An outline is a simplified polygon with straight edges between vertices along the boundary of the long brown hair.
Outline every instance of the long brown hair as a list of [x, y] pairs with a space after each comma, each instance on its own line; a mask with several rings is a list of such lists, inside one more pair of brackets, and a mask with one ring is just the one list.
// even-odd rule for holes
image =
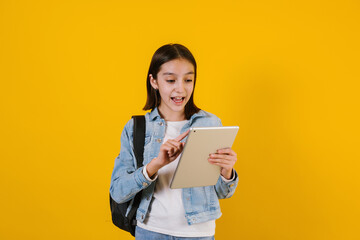
[[194, 86], [193, 91], [189, 100], [185, 106], [185, 115], [186, 119], [190, 119], [192, 115], [200, 110], [194, 103], [193, 97], [195, 89], [196, 80], [197, 72], [197, 67], [195, 59], [189, 49], [184, 46], [180, 44], [166, 44], [157, 49], [152, 58], [148, 72], [147, 77], [147, 100], [143, 110], [152, 110], [160, 105], [161, 98], [159, 92], [152, 87], [150, 83], [150, 79], [149, 75], [152, 74], [153, 78], [157, 80], [157, 75], [160, 69], [161, 65], [169, 61], [176, 59], [185, 59], [192, 63], [194, 68]]

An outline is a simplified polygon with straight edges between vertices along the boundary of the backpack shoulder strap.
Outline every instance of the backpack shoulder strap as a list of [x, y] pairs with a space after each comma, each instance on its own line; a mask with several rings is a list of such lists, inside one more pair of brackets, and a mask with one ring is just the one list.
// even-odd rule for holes
[[[134, 120], [133, 135], [133, 141], [135, 157], [136, 158], [137, 164], [136, 168], [139, 168], [143, 166], [143, 155], [144, 149], [146, 124], [144, 115], [136, 115], [132, 116], [133, 120]], [[135, 195], [133, 205], [127, 217], [130, 221], [134, 221], [129, 224], [136, 225], [136, 216], [135, 219], [136, 213], [141, 200], [141, 192], [140, 192]]]
[[133, 132], [133, 141], [134, 151], [137, 163], [137, 168], [139, 168], [143, 166], [143, 155], [144, 151], [145, 135], [146, 128], [145, 117], [144, 115], [135, 115], [131, 117], [134, 119]]

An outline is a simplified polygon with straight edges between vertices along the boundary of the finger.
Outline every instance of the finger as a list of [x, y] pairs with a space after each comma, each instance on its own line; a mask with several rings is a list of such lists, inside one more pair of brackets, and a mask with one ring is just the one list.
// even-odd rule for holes
[[182, 149], [180, 146], [178, 148], [176, 145], [169, 142], [167, 142], [167, 144], [169, 147], [168, 154], [169, 158], [174, 158], [172, 157], [176, 156], [181, 153]]
[[176, 159], [181, 153], [180, 151], [174, 151], [176, 152], [172, 152], [174, 153], [170, 155], [169, 153], [169, 159], [172, 161]]
[[176, 153], [172, 156], [170, 158], [172, 161], [176, 159], [180, 154], [178, 151], [177, 153]]
[[182, 153], [182, 152], [184, 148], [185, 143], [184, 142], [180, 142], [179, 150], [179, 154]]
[[174, 154], [179, 153], [179, 154], [183, 151], [184, 145], [185, 144], [181, 142], [177, 142], [174, 140], [169, 140], [170, 142], [168, 143], [173, 145], [175, 149]]
[[179, 154], [182, 153], [184, 147], [182, 146], [184, 146], [182, 142], [177, 142], [178, 146], [177, 144], [178, 148], [178, 152]]
[[230, 161], [235, 161], [235, 160], [234, 156], [223, 154], [211, 154], [210, 153], [209, 158], [214, 159], [222, 159]]
[[177, 142], [167, 141], [167, 143], [170, 147], [174, 149], [174, 152], [176, 152], [180, 151], [180, 146], [181, 144]]
[[223, 153], [235, 156], [237, 154], [230, 148], [225, 148], [221, 149], [219, 149], [218, 148], [217, 153]]
[[233, 167], [235, 165], [236, 161], [236, 159], [222, 158], [210, 158], [209, 156], [208, 160], [210, 163], [218, 165], [225, 168]]
[[167, 152], [167, 154], [169, 158], [173, 156], [175, 153], [176, 155], [176, 151], [172, 148], [170, 148]]
[[180, 149], [183, 144], [181, 143], [183, 142], [179, 142], [172, 139], [169, 139], [168, 142], [174, 145], [178, 148]]
[[181, 142], [181, 153], [183, 151], [185, 144], [185, 142]]
[[233, 168], [234, 164], [232, 164], [228, 162], [223, 161], [220, 159], [209, 159], [209, 161], [208, 159], [209, 163], [219, 166], [226, 169], [230, 169]]
[[177, 137], [174, 139], [174, 140], [179, 142], [185, 138], [188, 134], [190, 131], [190, 130], [187, 131], [181, 134]]
[[214, 163], [219, 163], [227, 165], [234, 165], [236, 161], [232, 160], [233, 159], [217, 158], [213, 158], [209, 157], [208, 160], [209, 161], [213, 162]]
[[175, 154], [175, 151], [172, 149], [171, 148], [168, 152], [168, 156], [171, 157]]
[[169, 158], [173, 159], [170, 161], [174, 160], [182, 153], [183, 149], [184, 143], [179, 143], [180, 147], [179, 145], [179, 150], [174, 152], [174, 154]]
[[172, 155], [173, 153], [173, 147], [165, 143], [165, 144], [162, 145], [160, 149], [160, 151], [167, 153], [168, 155]]

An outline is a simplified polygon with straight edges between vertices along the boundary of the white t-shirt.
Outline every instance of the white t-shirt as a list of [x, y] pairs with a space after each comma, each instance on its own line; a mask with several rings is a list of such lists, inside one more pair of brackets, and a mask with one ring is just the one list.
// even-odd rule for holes
[[[198, 237], [213, 236], [215, 233], [215, 220], [213, 220], [206, 222], [188, 225], [185, 215], [182, 198], [182, 189], [170, 189], [170, 183], [179, 160], [181, 154], [174, 161], [158, 170], [157, 176], [157, 180], [153, 196], [152, 203], [149, 208], [149, 211], [146, 218], [143, 223], [139, 222], [137, 223], [139, 227], [152, 231], [169, 235], [180, 237]], [[163, 143], [169, 139], [173, 139], [180, 135], [181, 130], [188, 120], [182, 121], [166, 121], [166, 128]], [[146, 171], [146, 165], [144, 168], [144, 175], [149, 178]]]

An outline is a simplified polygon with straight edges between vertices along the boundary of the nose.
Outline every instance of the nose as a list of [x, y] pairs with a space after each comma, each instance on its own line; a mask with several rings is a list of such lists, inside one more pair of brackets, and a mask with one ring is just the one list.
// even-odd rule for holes
[[184, 81], [180, 80], [179, 82], [178, 80], [176, 86], [175, 91], [179, 93], [183, 93], [185, 92], [185, 88]]

